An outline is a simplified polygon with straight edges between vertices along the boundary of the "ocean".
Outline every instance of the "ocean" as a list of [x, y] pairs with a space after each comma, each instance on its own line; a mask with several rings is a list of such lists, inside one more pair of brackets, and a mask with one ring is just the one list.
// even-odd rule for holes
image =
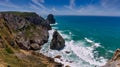
[[[51, 25], [53, 29], [49, 31], [50, 36], [49, 38], [49, 42], [42, 46], [44, 47], [40, 50], [40, 53], [44, 53], [43, 54], [53, 58], [58, 55], [59, 55], [63, 56], [59, 59], [57, 58], [55, 58], [55, 61], [60, 62], [64, 64], [64, 66], [68, 65], [72, 67], [93, 67], [97, 66], [98, 67], [104, 65], [113, 55], [114, 51], [118, 48], [120, 48], [120, 17], [106, 16], [55, 16], [56, 22], [56, 24]], [[58, 31], [62, 36], [65, 40], [66, 41], [65, 45], [66, 45], [64, 49], [60, 51], [54, 50], [49, 49], [50, 45], [50, 42], [52, 38], [52, 33], [53, 35], [54, 30], [58, 30]], [[70, 52], [68, 55], [66, 52], [66, 51]]]

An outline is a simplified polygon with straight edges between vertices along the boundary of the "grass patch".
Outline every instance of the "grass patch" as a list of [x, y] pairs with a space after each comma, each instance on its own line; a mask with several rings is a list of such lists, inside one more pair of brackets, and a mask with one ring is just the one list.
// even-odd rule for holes
[[10, 54], [13, 54], [15, 52], [11, 51], [13, 50], [7, 47], [6, 49], [5, 47], [6, 52]]
[[0, 13], [4, 13], [2, 14], [6, 13], [10, 14], [8, 13], [13, 14], [21, 17], [32, 16], [32, 17], [39, 16], [34, 12], [23, 12], [11, 11], [8, 11], [4, 12], [0, 12]]

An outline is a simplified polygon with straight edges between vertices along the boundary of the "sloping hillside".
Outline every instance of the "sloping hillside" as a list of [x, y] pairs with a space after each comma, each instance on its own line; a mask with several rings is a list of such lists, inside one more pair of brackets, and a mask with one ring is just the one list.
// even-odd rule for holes
[[35, 52], [35, 50], [40, 50], [42, 44], [43, 46], [48, 40], [49, 35], [47, 31], [51, 29], [50, 24], [46, 23], [45, 24], [45, 19], [44, 19], [36, 14], [37, 13], [31, 13], [23, 12], [25, 13], [17, 12], [1, 12], [0, 15], [0, 67], [60, 67], [63, 65], [59, 63], [57, 63], [51, 58], [45, 56], [39, 53]]

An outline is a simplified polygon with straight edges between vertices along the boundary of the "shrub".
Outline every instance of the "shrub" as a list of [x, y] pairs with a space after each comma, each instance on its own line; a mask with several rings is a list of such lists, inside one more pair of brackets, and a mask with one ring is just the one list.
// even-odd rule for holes
[[6, 52], [10, 54], [13, 54], [15, 52], [11, 51], [13, 50], [7, 47], [6, 49], [5, 47]]

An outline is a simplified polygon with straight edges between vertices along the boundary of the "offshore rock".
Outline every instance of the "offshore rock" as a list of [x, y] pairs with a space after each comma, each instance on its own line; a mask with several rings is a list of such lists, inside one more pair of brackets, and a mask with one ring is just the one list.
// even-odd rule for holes
[[56, 31], [54, 31], [53, 36], [53, 38], [50, 45], [50, 49], [56, 50], [60, 50], [64, 48], [65, 44], [65, 41], [61, 35]]
[[47, 17], [47, 21], [46, 19], [47, 23], [51, 24], [55, 24], [54, 14], [53, 16], [53, 14], [49, 14]]

